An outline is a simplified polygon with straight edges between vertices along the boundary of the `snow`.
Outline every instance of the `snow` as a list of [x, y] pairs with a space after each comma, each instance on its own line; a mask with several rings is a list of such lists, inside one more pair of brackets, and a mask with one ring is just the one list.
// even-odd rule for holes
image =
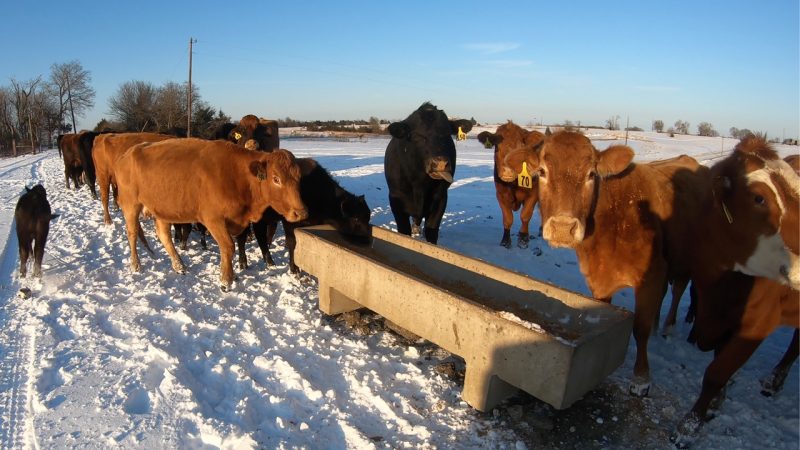
[[[684, 342], [691, 326], [680, 321], [670, 338], [652, 335], [649, 348], [653, 383], [648, 399], [630, 398], [626, 392], [635, 354], [633, 338], [624, 364], [593, 392], [567, 410], [558, 411], [522, 393], [488, 414], [472, 410], [460, 397], [462, 379], [436, 370], [443, 364], [460, 362], [442, 349], [407, 341], [374, 324], [356, 330], [317, 310], [317, 282], [312, 276], [291, 276], [281, 234], [272, 247], [278, 266], [267, 270], [255, 245], [248, 246], [249, 269], [240, 272], [231, 292], [221, 293], [218, 287], [218, 252], [211, 239], [209, 251], [202, 251], [194, 234], [183, 257], [189, 271], [183, 276], [174, 273], [149, 221], [143, 225], [157, 255], [142, 254], [142, 273], [130, 274], [123, 218], [115, 212], [113, 226], [104, 226], [99, 201], [93, 201], [85, 187], [78, 191], [64, 190], [63, 166], [55, 150], [0, 161], [0, 448], [122, 448], [538, 448], [545, 447], [670, 448], [667, 437], [698, 395], [701, 377], [711, 357]], [[440, 236], [440, 245], [588, 295], [573, 251], [551, 248], [539, 237], [527, 249], [500, 247], [502, 227], [492, 180], [493, 154], [474, 139], [458, 143], [458, 166]], [[798, 369], [795, 363], [782, 392], [770, 399], [761, 395], [759, 381], [783, 355], [793, 330], [781, 329], [768, 339], [737, 375], [720, 412], [701, 432], [698, 448], [798, 448]], [[372, 224], [394, 229], [382, 167], [385, 137], [354, 141], [284, 138], [281, 145], [299, 156], [313, 156], [353, 193], [364, 194], [373, 211]], [[13, 209], [23, 187], [43, 182], [57, 219], [51, 225], [42, 280], [18, 279], [17, 243], [13, 231]], [[737, 143], [729, 139], [632, 133], [629, 140], [640, 162], [688, 154], [709, 165]], [[599, 149], [620, 141], [625, 133], [591, 130]], [[614, 304], [633, 309], [631, 290], [616, 293]], [[30, 299], [17, 294], [23, 286], [33, 290]], [[797, 152], [797, 147], [778, 146], [780, 153]], [[689, 295], [682, 301], [679, 318], [685, 315]], [[540, 228], [538, 212], [532, 221], [531, 231]]]

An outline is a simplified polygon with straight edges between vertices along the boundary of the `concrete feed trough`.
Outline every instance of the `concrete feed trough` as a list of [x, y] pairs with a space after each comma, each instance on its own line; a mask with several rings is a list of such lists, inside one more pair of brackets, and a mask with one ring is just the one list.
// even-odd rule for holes
[[520, 389], [560, 409], [570, 406], [617, 368], [624, 360], [633, 323], [632, 312], [553, 286], [482, 261], [381, 228], [373, 227], [373, 242], [369, 247], [350, 244], [329, 226], [297, 229], [296, 265], [319, 279], [319, 307], [325, 314], [336, 314], [366, 307], [398, 325], [463, 358], [467, 364], [462, 398], [477, 410], [486, 411]]

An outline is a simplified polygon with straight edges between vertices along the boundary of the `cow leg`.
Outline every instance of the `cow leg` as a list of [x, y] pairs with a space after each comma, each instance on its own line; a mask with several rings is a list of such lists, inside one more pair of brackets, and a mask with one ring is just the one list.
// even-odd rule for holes
[[706, 414], [712, 401], [719, 396], [728, 381], [732, 376], [749, 358], [763, 340], [746, 339], [740, 336], [735, 336], [726, 343], [716, 355], [705, 371], [700, 395], [689, 413], [682, 419], [676, 431], [669, 439], [680, 447], [687, 447], [693, 442], [703, 424], [707, 419]]
[[296, 247], [296, 238], [294, 230], [296, 227], [289, 225], [285, 224], [284, 228], [286, 244], [289, 254], [289, 267], [291, 273], [297, 273], [299, 269], [294, 262], [294, 251]]
[[167, 252], [172, 262], [173, 271], [182, 274], [186, 272], [185, 266], [181, 260], [173, 244], [170, 231], [171, 223], [155, 218], [155, 222], [156, 234]]
[[432, 244], [437, 244], [438, 240], [440, 225], [447, 203], [446, 191], [438, 200], [434, 198], [433, 203], [437, 206], [431, 210], [425, 218], [425, 225], [424, 230], [426, 241]]
[[244, 270], [248, 268], [247, 259], [245, 250], [246, 244], [250, 230], [249, 226], [236, 236], [236, 243], [238, 250], [239, 269]]
[[398, 232], [410, 236], [411, 234], [410, 215], [406, 213], [404, 209], [403, 202], [395, 198], [390, 196], [390, 207], [394, 216], [397, 226]]
[[34, 263], [33, 276], [38, 278], [42, 276], [42, 270], [41, 268], [44, 254], [44, 250], [48, 232], [48, 223], [44, 223], [39, 226], [37, 230], [37, 236], [34, 245]]
[[201, 247], [205, 250], [207, 250], [207, 243], [206, 238], [207, 230], [205, 226], [201, 223], [197, 222], [196, 224], [195, 222], [195, 227], [199, 233], [200, 235]]
[[765, 396], [771, 396], [778, 393], [782, 388], [789, 371], [794, 363], [797, 359], [800, 353], [800, 343], [799, 338], [800, 330], [795, 329], [793, 336], [788, 348], [783, 357], [773, 369], [770, 375], [761, 381], [762, 387], [761, 393]]
[[666, 290], [666, 277], [663, 273], [659, 276], [652, 276], [635, 289], [635, 307], [633, 333], [637, 347], [637, 354], [634, 366], [634, 371], [629, 390], [631, 395], [643, 397], [648, 395], [651, 382], [649, 370], [649, 365], [647, 351], [648, 341]]
[[[417, 237], [421, 235], [422, 217], [417, 216], [413, 216], [412, 218], [411, 229], [411, 236]], [[427, 222], [426, 220], [426, 224], [427, 226]]]
[[117, 210], [121, 210], [119, 203], [119, 194], [118, 185], [112, 181], [111, 186], [112, 190], [114, 199], [114, 204]]
[[503, 228], [503, 235], [501, 240], [500, 245], [509, 249], [511, 248], [510, 230], [513, 223], [513, 212], [510, 206], [504, 202], [501, 201], [500, 204], [502, 216]]
[[139, 215], [141, 211], [141, 205], [137, 205], [136, 207], [131, 207], [129, 211], [123, 211], [131, 256], [130, 263], [130, 268], [131, 272], [137, 273], [141, 270], [137, 247], [137, 238], [139, 234], [143, 234], [139, 220]]
[[534, 195], [530, 195], [524, 202], [520, 214], [521, 226], [518, 235], [518, 241], [517, 246], [524, 249], [528, 247], [530, 238], [529, 231], [529, 225], [538, 197]]
[[65, 168], [65, 181], [66, 189], [69, 190], [70, 188], [70, 172], [69, 168]]
[[225, 291], [229, 290], [233, 280], [233, 269], [232, 262], [234, 250], [234, 242], [227, 230], [227, 228], [224, 223], [213, 223], [205, 224], [212, 237], [217, 241], [220, 252], [220, 276], [221, 290]]
[[678, 307], [682, 296], [689, 282], [689, 278], [680, 278], [673, 280], [672, 287], [672, 295], [670, 307], [667, 317], [665, 319], [662, 331], [662, 336], [666, 337], [670, 335], [675, 325]]
[[270, 253], [270, 246], [277, 228], [277, 220], [270, 220], [263, 216], [260, 220], [252, 224], [254, 234], [263, 258], [267, 266], [271, 266], [275, 265]]
[[690, 299], [690, 303], [685, 319], [685, 323], [690, 323], [694, 322], [697, 310], [697, 291], [693, 282], [689, 287]]
[[109, 197], [110, 183], [108, 177], [104, 173], [100, 173], [98, 177], [98, 182], [100, 193], [100, 197], [103, 210], [103, 219], [105, 224], [110, 225], [112, 222], [109, 212]]
[[25, 278], [27, 274], [27, 267], [28, 259], [31, 253], [31, 243], [30, 239], [21, 239], [19, 243], [20, 270], [20, 278]]

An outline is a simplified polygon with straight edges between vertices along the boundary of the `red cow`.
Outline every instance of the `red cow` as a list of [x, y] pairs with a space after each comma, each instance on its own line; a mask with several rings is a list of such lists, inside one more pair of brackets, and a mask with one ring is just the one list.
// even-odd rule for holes
[[484, 131], [477, 136], [478, 140], [488, 148], [494, 146], [494, 178], [497, 200], [503, 215], [503, 234], [500, 245], [510, 248], [511, 244], [510, 231], [513, 220], [513, 212], [519, 210], [521, 205], [520, 218], [521, 222], [517, 245], [521, 248], [527, 248], [529, 241], [529, 224], [538, 200], [538, 180], [534, 174], [516, 174], [513, 181], [505, 181], [501, 178], [499, 173], [506, 155], [511, 151], [527, 145], [534, 145], [543, 139], [544, 135], [537, 131], [528, 131], [510, 121], [498, 127], [495, 133]]

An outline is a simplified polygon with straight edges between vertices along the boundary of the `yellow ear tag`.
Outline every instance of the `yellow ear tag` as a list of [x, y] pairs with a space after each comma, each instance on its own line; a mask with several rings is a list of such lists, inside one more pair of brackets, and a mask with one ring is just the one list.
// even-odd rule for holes
[[467, 136], [466, 133], [463, 132], [461, 127], [460, 126], [458, 127], [457, 140], [460, 140], [458, 141], [466, 140]]
[[526, 162], [523, 162], [522, 166], [522, 170], [518, 176], [518, 186], [529, 189], [533, 188], [532, 187], [532, 178], [528, 171]]
[[236, 133], [235, 131], [234, 136], [237, 141], [240, 139], [241, 139], [242, 136], [243, 135], [237, 132]]

